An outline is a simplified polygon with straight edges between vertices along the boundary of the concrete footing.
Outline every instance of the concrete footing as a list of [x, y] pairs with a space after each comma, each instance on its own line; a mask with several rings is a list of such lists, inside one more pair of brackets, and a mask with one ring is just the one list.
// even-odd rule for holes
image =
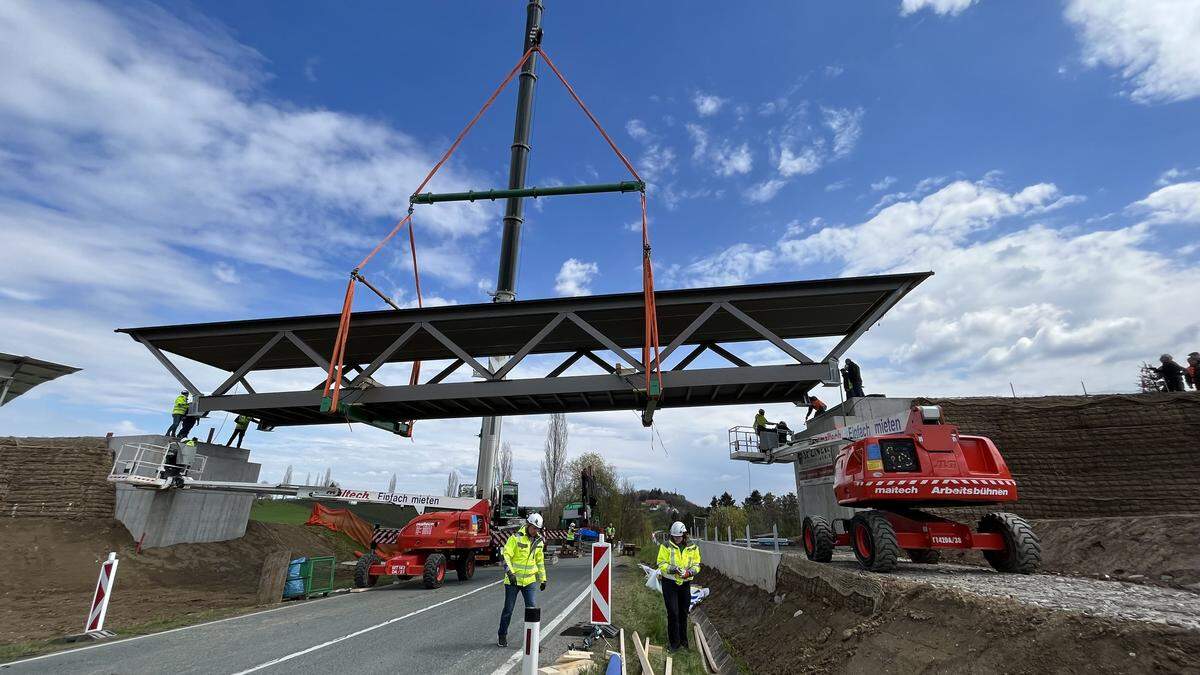
[[756, 586], [768, 592], [775, 592], [778, 570], [783, 554], [708, 541], [695, 541], [701, 550], [702, 564], [712, 567], [727, 577], [743, 584]]
[[[115, 517], [126, 526], [134, 538], [142, 540], [143, 548], [158, 547], [181, 543], [196, 543], [222, 541], [242, 537], [245, 532], [255, 495], [215, 491], [181, 490], [158, 491], [118, 485], [116, 489]], [[208, 457], [203, 477], [208, 480], [254, 482], [258, 480], [260, 464], [249, 462], [249, 450], [197, 442], [197, 453]], [[146, 443], [165, 445], [171, 440], [164, 436], [146, 436], [109, 437], [109, 448], [115, 452], [125, 443]]]

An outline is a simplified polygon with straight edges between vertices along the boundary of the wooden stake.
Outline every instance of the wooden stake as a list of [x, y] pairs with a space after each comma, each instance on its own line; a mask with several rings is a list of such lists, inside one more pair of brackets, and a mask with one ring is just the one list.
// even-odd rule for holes
[[633, 634], [633, 640], [636, 652], [644, 675], [655, 675], [648, 657], [644, 650], [642, 642], [636, 630]]
[[672, 657], [668, 656], [665, 663], [665, 675], [672, 675]]
[[622, 627], [619, 632], [620, 636], [620, 646], [621, 668], [621, 675], [627, 675], [627, 665], [625, 635]]
[[716, 673], [717, 671], [714, 664], [711, 663], [711, 657], [706, 650], [707, 646], [704, 640], [703, 634], [697, 624], [693, 624], [693, 632], [697, 643], [696, 647], [701, 657], [701, 660], [706, 672], [711, 673]]

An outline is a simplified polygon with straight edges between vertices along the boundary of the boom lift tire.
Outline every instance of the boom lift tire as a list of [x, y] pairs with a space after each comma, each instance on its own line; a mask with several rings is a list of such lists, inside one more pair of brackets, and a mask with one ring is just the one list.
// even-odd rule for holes
[[922, 564], [938, 564], [940, 561], [940, 551], [935, 549], [905, 549], [905, 552], [912, 562]]
[[354, 580], [355, 587], [360, 588], [365, 588], [374, 586], [378, 580], [378, 576], [369, 574], [369, 567], [380, 560], [372, 551], [360, 557], [355, 567]]
[[852, 546], [856, 558], [862, 567], [873, 572], [888, 572], [895, 568], [901, 551], [896, 538], [895, 530], [884, 514], [878, 511], [868, 511], [854, 516], [850, 524]]
[[475, 573], [476, 565], [474, 557], [474, 552], [469, 550], [455, 562], [455, 570], [459, 581], [466, 581], [471, 579]]
[[447, 566], [447, 560], [445, 555], [440, 553], [434, 553], [429, 555], [424, 565], [423, 580], [425, 588], [430, 589], [439, 588], [444, 584]]
[[809, 560], [817, 562], [830, 562], [835, 544], [835, 536], [831, 524], [825, 518], [817, 516], [815, 517], [806, 517], [803, 522], [802, 531], [803, 545], [806, 556]]
[[984, 556], [992, 567], [999, 571], [1008, 573], [1029, 574], [1036, 572], [1041, 562], [1041, 552], [1040, 541], [1030, 524], [1022, 518], [1012, 513], [998, 512], [987, 514], [982, 517], [978, 528], [979, 532], [994, 532], [1002, 534], [1006, 545], [1004, 551], [983, 551]]

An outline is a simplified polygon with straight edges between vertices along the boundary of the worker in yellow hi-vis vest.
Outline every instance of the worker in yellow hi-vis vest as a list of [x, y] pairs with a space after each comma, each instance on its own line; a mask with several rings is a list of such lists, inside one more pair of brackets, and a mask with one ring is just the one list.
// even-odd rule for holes
[[657, 567], [660, 573], [662, 590], [667, 613], [668, 651], [674, 652], [681, 648], [688, 649], [687, 619], [691, 601], [691, 581], [700, 571], [701, 556], [698, 546], [688, 539], [686, 526], [677, 520], [670, 528], [668, 541], [660, 545], [657, 560]]
[[225, 446], [231, 446], [236, 438], [237, 440], [237, 447], [240, 448], [246, 432], [250, 423], [255, 420], [245, 415], [238, 415], [235, 421], [235, 425], [234, 430]]
[[502, 556], [505, 569], [505, 601], [500, 620], [497, 645], [501, 647], [508, 647], [507, 634], [518, 591], [522, 595], [524, 607], [536, 607], [535, 583], [540, 583], [540, 590], [545, 591], [547, 580], [544, 558], [544, 542], [540, 534], [543, 523], [541, 514], [533, 513], [528, 516], [526, 525], [520, 530], [509, 537], [502, 550]]
[[176, 437], [180, 425], [189, 408], [188, 391], [184, 390], [175, 399], [172, 410], [172, 422], [165, 435], [173, 437]]

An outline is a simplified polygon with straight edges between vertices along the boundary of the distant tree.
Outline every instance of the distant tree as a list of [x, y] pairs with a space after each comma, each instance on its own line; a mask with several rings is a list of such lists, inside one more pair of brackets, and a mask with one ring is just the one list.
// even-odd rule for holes
[[711, 500], [709, 508], [713, 509], [718, 507], [718, 501], [716, 496], [714, 495]]
[[736, 502], [730, 493], [726, 491], [722, 493], [718, 500], [718, 507], [729, 507], [736, 506]]
[[451, 470], [448, 475], [448, 478], [445, 495], [453, 497], [458, 495], [459, 478], [456, 470]]
[[564, 413], [555, 413], [550, 416], [544, 447], [544, 456], [539, 468], [542, 486], [543, 502], [552, 518], [552, 523], [557, 521], [553, 514], [561, 511], [560, 492], [564, 484], [567, 459], [568, 428]]
[[743, 502], [743, 507], [749, 509], [761, 508], [763, 505], [763, 495], [755, 488]]
[[1138, 380], [1138, 384], [1139, 390], [1143, 393], [1166, 391], [1166, 385], [1165, 381], [1155, 368], [1144, 361], [1140, 368]]
[[500, 478], [501, 482], [508, 482], [512, 481], [513, 473], [513, 453], [511, 443], [505, 441], [502, 445], [501, 449], [500, 464]]
[[747, 523], [745, 511], [737, 506], [719, 506], [710, 513], [709, 520], [710, 527], [714, 528], [715, 538], [721, 538], [727, 536], [728, 530], [732, 531], [734, 537], [744, 536], [744, 529]]

